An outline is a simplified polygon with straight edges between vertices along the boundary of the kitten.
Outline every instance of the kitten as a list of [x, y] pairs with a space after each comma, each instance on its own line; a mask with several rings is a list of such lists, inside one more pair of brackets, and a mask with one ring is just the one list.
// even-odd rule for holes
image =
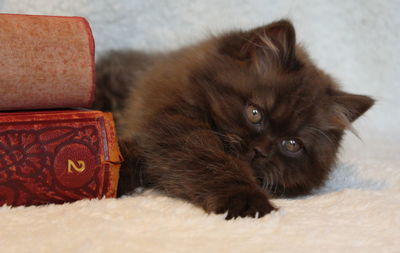
[[163, 54], [149, 54], [133, 51], [112, 52], [99, 61], [98, 68], [98, 85], [96, 107], [114, 112], [126, 162], [121, 172], [119, 195], [128, 192], [139, 185], [160, 190], [169, 195], [185, 199], [211, 213], [227, 213], [226, 219], [249, 216], [261, 217], [275, 209], [268, 198], [280, 196], [297, 196], [306, 194], [323, 183], [333, 165], [344, 130], [355, 120], [373, 105], [373, 99], [366, 96], [351, 94], [341, 91], [333, 79], [315, 66], [302, 48], [296, 45], [294, 26], [289, 21], [283, 20], [247, 31], [235, 31], [217, 36], [177, 51]]

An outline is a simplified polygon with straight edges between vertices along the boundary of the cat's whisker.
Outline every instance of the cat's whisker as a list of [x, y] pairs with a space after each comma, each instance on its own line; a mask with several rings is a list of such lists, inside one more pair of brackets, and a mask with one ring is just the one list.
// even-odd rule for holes
[[275, 181], [277, 181], [274, 185], [274, 189], [273, 194], [275, 195], [278, 190], [278, 182], [282, 181], [278, 179], [282, 179], [281, 178], [280, 174], [278, 177], [278, 171], [276, 170], [275, 169], [273, 173], [274, 175], [277, 180]]
[[269, 171], [265, 173], [267, 175], [268, 179], [268, 192], [271, 193], [272, 193], [272, 190], [274, 185], [274, 181], [273, 177], [274, 178], [271, 172], [272, 171]]
[[272, 194], [275, 195], [277, 194], [279, 190], [279, 186], [283, 187], [282, 188], [278, 197], [284, 197], [286, 192], [286, 187], [285, 178], [281, 170], [279, 170], [277, 166], [273, 163], [269, 161], [268, 166], [272, 167], [268, 171], [264, 171], [264, 178], [266, 178], [268, 182], [268, 184], [267, 191]]
[[335, 143], [334, 142], [326, 133], [319, 129], [315, 127], [309, 126], [305, 126], [305, 128], [312, 130], [317, 133], [318, 133], [327, 139], [330, 143], [331, 144], [334, 146], [335, 146]]
[[285, 196], [286, 188], [285, 180], [281, 172], [280, 175], [280, 183], [283, 188], [279, 196], [280, 197], [281, 197]]
[[272, 189], [274, 184], [274, 180], [272, 174], [268, 174], [269, 176], [269, 184], [268, 191], [271, 192], [272, 192]]
[[273, 193], [275, 195], [278, 189], [278, 184], [274, 184], [274, 188]]
[[265, 192], [267, 189], [268, 184], [266, 179], [264, 177], [263, 179], [262, 188]]
[[267, 192], [269, 191], [269, 175], [265, 172], [263, 172], [263, 182], [262, 189]]

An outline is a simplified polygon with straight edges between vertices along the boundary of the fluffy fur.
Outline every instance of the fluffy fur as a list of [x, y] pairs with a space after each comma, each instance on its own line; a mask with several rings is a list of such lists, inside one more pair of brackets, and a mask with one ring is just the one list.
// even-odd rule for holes
[[[306, 194], [324, 182], [334, 161], [344, 130], [355, 120], [373, 105], [373, 100], [366, 96], [351, 94], [341, 91], [333, 79], [315, 66], [302, 48], [296, 45], [295, 32], [291, 22], [283, 20], [248, 31], [236, 31], [217, 36], [186, 48], [166, 54], [146, 54], [138, 52], [114, 52], [100, 62], [98, 70], [99, 89], [97, 106], [101, 109], [114, 111], [117, 117], [120, 135], [127, 160], [121, 178], [120, 193], [124, 194], [139, 185], [158, 189], [172, 196], [183, 198], [201, 207], [208, 212], [222, 213], [227, 212], [227, 219], [242, 216], [261, 217], [275, 209], [267, 199], [274, 196], [297, 196]], [[254, 115], [262, 118], [255, 122]]]
[[71, 204], [9, 209], [5, 207], [0, 208], [0, 227], [0, 241], [3, 252], [123, 252], [177, 252], [181, 253], [192, 252], [253, 252], [257, 253], [272, 252], [288, 253], [297, 252], [320, 253], [322, 248], [328, 253], [343, 252], [399, 252], [399, 238], [400, 195], [396, 192], [388, 193], [354, 189], [312, 197], [304, 200], [273, 200], [274, 204], [279, 205], [280, 210], [257, 220], [241, 219], [226, 221], [219, 215], [207, 215], [200, 209], [178, 200], [152, 193], [147, 193], [132, 197], [119, 199], [85, 200]]

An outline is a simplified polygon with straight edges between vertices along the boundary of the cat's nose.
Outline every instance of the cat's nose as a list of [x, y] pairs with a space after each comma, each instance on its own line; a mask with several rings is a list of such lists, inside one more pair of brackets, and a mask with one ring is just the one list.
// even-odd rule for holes
[[265, 148], [259, 146], [255, 146], [255, 148], [254, 146], [255, 156], [259, 155], [260, 156], [264, 157], [264, 158], [268, 157], [268, 153], [267, 152], [265, 149]]

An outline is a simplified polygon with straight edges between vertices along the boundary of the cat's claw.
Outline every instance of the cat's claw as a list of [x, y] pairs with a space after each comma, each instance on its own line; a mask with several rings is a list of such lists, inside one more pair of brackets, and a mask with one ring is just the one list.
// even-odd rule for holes
[[227, 213], [225, 220], [235, 219], [238, 217], [247, 217], [260, 218], [264, 216], [272, 211], [277, 209], [269, 202], [267, 197], [264, 193], [257, 191], [246, 191], [242, 192], [238, 192], [225, 197], [221, 199], [218, 207], [216, 211], [217, 214]]

